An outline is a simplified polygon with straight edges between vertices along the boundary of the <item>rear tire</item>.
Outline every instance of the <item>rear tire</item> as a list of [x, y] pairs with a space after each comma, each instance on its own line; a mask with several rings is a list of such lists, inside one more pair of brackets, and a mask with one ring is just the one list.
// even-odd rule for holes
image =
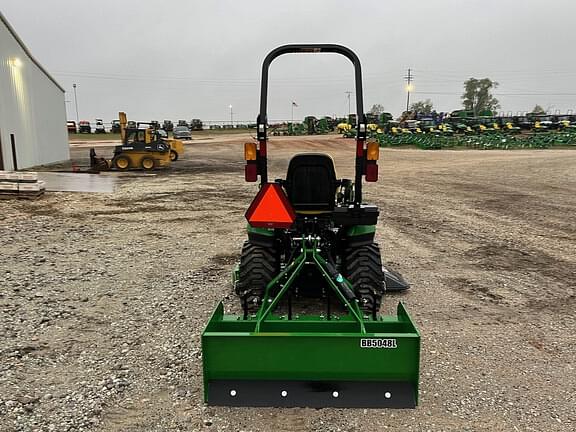
[[146, 157], [141, 160], [141, 165], [142, 169], [147, 170], [153, 170], [155, 167], [155, 160], [149, 157]]
[[278, 261], [274, 249], [268, 248], [253, 244], [249, 241], [245, 241], [242, 250], [239, 267], [239, 274], [235, 289], [241, 300], [242, 305], [246, 304], [249, 313], [256, 313], [262, 302], [268, 283], [276, 276], [278, 267]]
[[177, 161], [179, 157], [178, 153], [176, 151], [172, 150], [170, 150], [170, 157], [171, 161]]
[[367, 314], [372, 314], [374, 309], [377, 313], [380, 308], [383, 294], [385, 290], [383, 279], [382, 265], [380, 251], [378, 244], [372, 242], [372, 244], [346, 249], [344, 259], [344, 275], [351, 283], [354, 291], [359, 299], [361, 310]]

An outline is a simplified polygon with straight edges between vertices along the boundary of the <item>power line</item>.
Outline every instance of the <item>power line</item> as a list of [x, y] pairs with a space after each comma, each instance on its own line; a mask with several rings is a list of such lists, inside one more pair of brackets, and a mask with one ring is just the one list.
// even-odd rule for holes
[[481, 71], [477, 70], [469, 71], [471, 70], [465, 71], [444, 70], [426, 69], [413, 69], [411, 70], [420, 73], [425, 73], [428, 75], [439, 75], [450, 76], [459, 75], [484, 75], [488, 74], [492, 75], [509, 74], [518, 75], [516, 74], [527, 75], [537, 75], [539, 76], [545, 74], [565, 74], [574, 75], [576, 72], [572, 69], [565, 70], [551, 69], [529, 70], [523, 69], [495, 70]]
[[[213, 79], [195, 78], [188, 76], [170, 76], [154, 75], [126, 74], [84, 71], [74, 71], [56, 70], [53, 74], [63, 76], [93, 78], [94, 79], [129, 80], [156, 80], [179, 81], [194, 81], [200, 83], [225, 83], [248, 84], [259, 84], [259, 80], [252, 78], [227, 78]], [[426, 77], [422, 79], [426, 82], [436, 82], [459, 81], [470, 75], [485, 75], [486, 73], [473, 72], [472, 74], [452, 71], [416, 70], [418, 72], [425, 73]], [[275, 78], [274, 82], [289, 82], [294, 83], [299, 82], [322, 83], [331, 81], [336, 82], [341, 82], [353, 79], [352, 75], [347, 72], [337, 76], [328, 76]], [[576, 75], [576, 71], [549, 71], [491, 71], [487, 74], [497, 75], [506, 74], [514, 74], [515, 80], [524, 76], [528, 79], [531, 77], [538, 78], [545, 74], [560, 75]], [[383, 78], [381, 74], [364, 74], [364, 79], [372, 81], [383, 81], [392, 83], [392, 80]], [[415, 69], [410, 68], [410, 74], [413, 79], [413, 73]]]
[[[188, 76], [143, 75], [96, 72], [70, 71], [57, 71], [53, 73], [60, 76], [81, 77], [98, 79], [125, 80], [155, 80], [178, 81], [194, 81], [200, 83], [225, 83], [252, 84], [260, 84], [259, 79], [249, 78], [224, 78], [214, 79], [196, 78]], [[281, 82], [297, 83], [302, 82], [309, 82], [313, 84], [329, 82], [347, 82], [353, 80], [353, 75], [345, 74], [337, 76], [298, 77], [280, 78], [274, 78], [274, 83]], [[372, 74], [374, 75], [364, 74], [364, 78], [368, 80], [391, 82], [392, 84], [393, 80], [384, 78], [380, 75]]]
[[[576, 96], [576, 93], [547, 93], [544, 92], [540, 93], [492, 93], [496, 96]], [[420, 91], [418, 92], [413, 92], [414, 94], [431, 95], [459, 95], [462, 93], [448, 92]]]

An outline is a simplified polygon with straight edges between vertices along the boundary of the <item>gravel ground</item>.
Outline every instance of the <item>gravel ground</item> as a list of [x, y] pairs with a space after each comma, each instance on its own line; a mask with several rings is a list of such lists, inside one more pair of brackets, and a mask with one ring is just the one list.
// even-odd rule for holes
[[[391, 313], [399, 299], [406, 303], [422, 333], [421, 387], [420, 404], [416, 410], [278, 409], [241, 409], [206, 407], [202, 401], [200, 334], [213, 308], [223, 297], [230, 308], [236, 303], [228, 280], [245, 236], [243, 215], [257, 187], [243, 182], [241, 137], [189, 144], [184, 159], [170, 172], [123, 178], [115, 194], [50, 193], [36, 201], [0, 201], [0, 311], [0, 430], [5, 431], [355, 431], [398, 430], [429, 431], [574, 431], [576, 422], [576, 324], [575, 320], [576, 252], [576, 152], [568, 150], [522, 151], [421, 151], [406, 149], [384, 150], [381, 155], [379, 183], [365, 186], [365, 199], [381, 207], [378, 237], [387, 264], [403, 273], [414, 289], [385, 299], [384, 312]], [[274, 138], [270, 149], [272, 178], [283, 176], [288, 156], [299, 149], [333, 153], [341, 176], [352, 176], [353, 142], [334, 137], [300, 138]], [[75, 147], [72, 154], [80, 163], [86, 161], [86, 149]]]

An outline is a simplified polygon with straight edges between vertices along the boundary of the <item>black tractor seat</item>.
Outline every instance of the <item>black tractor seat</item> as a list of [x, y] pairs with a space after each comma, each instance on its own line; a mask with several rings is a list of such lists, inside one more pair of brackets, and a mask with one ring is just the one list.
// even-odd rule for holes
[[288, 168], [287, 175], [284, 185], [290, 202], [297, 213], [319, 213], [330, 212], [334, 210], [336, 199], [336, 192], [339, 183], [336, 176], [334, 162], [331, 156], [321, 153], [302, 153], [296, 155], [290, 160]]

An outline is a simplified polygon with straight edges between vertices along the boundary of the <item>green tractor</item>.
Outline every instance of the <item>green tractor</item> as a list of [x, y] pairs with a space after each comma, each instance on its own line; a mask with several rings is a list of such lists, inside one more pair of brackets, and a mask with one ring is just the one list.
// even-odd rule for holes
[[294, 123], [290, 122], [287, 126], [288, 130], [288, 135], [293, 136], [306, 135], [307, 129], [303, 123]]
[[323, 119], [318, 120], [316, 129], [316, 133], [321, 134], [327, 134], [332, 132], [334, 128], [330, 125], [331, 121], [330, 120], [332, 119], [325, 117], [321, 118]]
[[511, 134], [517, 134], [521, 133], [521, 129], [520, 127], [515, 125], [514, 117], [510, 116], [501, 116], [496, 119], [501, 130], [506, 133]]
[[318, 121], [316, 117], [312, 116], [308, 116], [304, 118], [304, 122], [303, 122], [306, 127], [307, 134], [310, 135], [315, 135], [317, 132], [317, 127]]
[[[382, 407], [401, 408], [416, 407], [418, 398], [420, 335], [403, 305], [399, 302], [396, 316], [380, 316], [379, 310], [385, 292], [406, 290], [409, 286], [399, 273], [383, 268], [379, 245], [374, 241], [379, 209], [362, 201], [363, 181], [375, 182], [378, 178], [379, 145], [375, 142], [367, 142], [367, 124], [363, 109], [361, 67], [358, 57], [349, 49], [339, 45], [283, 45], [269, 53], [263, 62], [260, 111], [257, 121], [257, 141], [245, 144], [245, 181], [260, 182], [259, 191], [246, 213], [248, 228], [239, 263], [233, 274], [233, 281], [241, 312], [236, 315], [225, 314], [223, 303], [218, 305], [202, 335], [205, 401], [210, 405], [238, 406], [321, 407]], [[267, 95], [269, 65], [278, 56], [289, 53], [321, 53], [337, 53], [346, 56], [355, 66], [356, 101], [358, 117], [355, 153], [355, 179], [338, 179], [333, 160], [327, 153], [298, 153], [290, 160], [285, 179], [268, 180]]]

